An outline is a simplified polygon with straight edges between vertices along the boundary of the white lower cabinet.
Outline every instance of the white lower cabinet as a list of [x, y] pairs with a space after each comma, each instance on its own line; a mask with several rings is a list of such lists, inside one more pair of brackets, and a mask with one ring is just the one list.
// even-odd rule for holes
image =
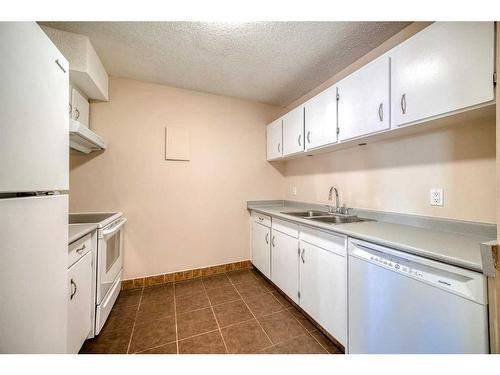
[[271, 250], [270, 246], [271, 236], [271, 231], [270, 227], [264, 225], [256, 222], [252, 220], [252, 264], [267, 277], [271, 279]]
[[341, 236], [330, 235], [317, 231], [322, 237], [328, 236], [331, 238], [320, 238], [319, 243], [328, 244], [323, 248], [300, 240], [300, 259], [299, 263], [300, 281], [300, 294], [299, 305], [306, 312], [329, 333], [346, 347], [347, 327], [347, 312], [346, 295], [347, 291], [346, 276], [345, 237]]
[[91, 328], [91, 315], [92, 302], [91, 298], [92, 286], [92, 252], [89, 251], [68, 269], [68, 315], [67, 338], [67, 353], [78, 353], [88, 335]]
[[275, 284], [291, 299], [298, 304], [299, 277], [298, 250], [298, 238], [292, 236], [276, 230], [273, 228], [271, 232], [271, 281]]

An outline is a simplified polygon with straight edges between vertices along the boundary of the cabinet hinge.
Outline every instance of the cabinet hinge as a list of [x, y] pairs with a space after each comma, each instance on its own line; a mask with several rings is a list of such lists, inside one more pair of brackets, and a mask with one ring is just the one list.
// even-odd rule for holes
[[497, 74], [498, 73], [494, 72], [493, 77], [493, 83], [495, 87], [497, 83]]

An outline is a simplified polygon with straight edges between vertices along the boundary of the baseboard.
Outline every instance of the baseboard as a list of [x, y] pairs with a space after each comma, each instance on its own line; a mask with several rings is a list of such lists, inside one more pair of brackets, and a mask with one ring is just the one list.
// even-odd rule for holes
[[122, 290], [127, 290], [168, 283], [175, 281], [182, 281], [210, 275], [244, 269], [249, 269], [253, 267], [250, 260], [242, 261], [219, 265], [170, 273], [125, 280], [122, 281]]

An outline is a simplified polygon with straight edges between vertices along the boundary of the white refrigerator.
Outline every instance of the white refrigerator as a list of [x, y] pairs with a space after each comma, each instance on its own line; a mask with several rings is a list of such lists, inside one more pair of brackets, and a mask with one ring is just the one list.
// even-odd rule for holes
[[68, 62], [35, 22], [0, 22], [0, 295], [0, 353], [66, 353], [67, 304], [68, 292], [67, 276], [68, 240], [68, 193], [69, 186], [68, 115], [69, 69]]

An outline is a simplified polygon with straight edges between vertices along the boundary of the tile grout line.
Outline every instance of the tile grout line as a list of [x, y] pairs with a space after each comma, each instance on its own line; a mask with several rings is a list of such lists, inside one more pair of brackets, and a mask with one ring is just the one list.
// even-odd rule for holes
[[332, 354], [327, 350], [328, 349], [324, 347], [314, 335], [312, 335], [312, 332], [314, 332], [319, 331], [321, 334], [322, 332], [317, 329], [316, 330], [309, 332], [308, 333], [326, 352], [328, 354]]
[[[210, 306], [211, 310], [216, 322], [220, 336], [221, 336], [225, 349], [226, 354], [230, 354], [229, 353], [223, 334], [213, 307], [211, 299], [209, 298], [207, 290], [202, 278], [201, 282], [204, 289], [206, 295], [209, 301]], [[226, 274], [226, 278], [228, 278]]]
[[257, 323], [264, 333], [271, 344], [273, 344], [273, 342], [270, 338], [266, 331], [264, 329], [259, 321], [256, 317], [252, 310], [251, 310], [246, 302], [241, 295], [233, 281], [228, 277], [231, 283], [242, 300], [245, 305], [252, 315]]
[[129, 341], [127, 348], [127, 352], [125, 353], [129, 354], [131, 344], [135, 328], [137, 320], [138, 311], [139, 311], [141, 305], [144, 288], [143, 286], [141, 289], [141, 294], [138, 305], [137, 306], [136, 314], [134, 319], [134, 323], [132, 329]]
[[[328, 350], [316, 339], [316, 337], [311, 334], [308, 330], [299, 320], [294, 314], [291, 314], [300, 326], [304, 328], [306, 332], [304, 335], [308, 335], [312, 337], [326, 352], [328, 354], [330, 354]], [[293, 309], [297, 309], [292, 305], [288, 308], [282, 305], [273, 293], [273, 292], [268, 290], [276, 301], [283, 307], [283, 309], [266, 315], [267, 316], [281, 312], [286, 311]], [[278, 344], [275, 344], [271, 346], [263, 349], [261, 350], [264, 350], [273, 346], [275, 346]], [[316, 329], [311, 332], [318, 331], [319, 331], [317, 328]], [[308, 320], [308, 318], [304, 316], [304, 318]], [[293, 338], [300, 337], [300, 335], [295, 337]]]
[[175, 290], [176, 290], [175, 284], [176, 284], [174, 279], [173, 285], [174, 305], [174, 319], [175, 325], [176, 341], [175, 339], [176, 345], [176, 354], [179, 354], [179, 347], [178, 332], [177, 313], [177, 305], [176, 300], [177, 298]]

